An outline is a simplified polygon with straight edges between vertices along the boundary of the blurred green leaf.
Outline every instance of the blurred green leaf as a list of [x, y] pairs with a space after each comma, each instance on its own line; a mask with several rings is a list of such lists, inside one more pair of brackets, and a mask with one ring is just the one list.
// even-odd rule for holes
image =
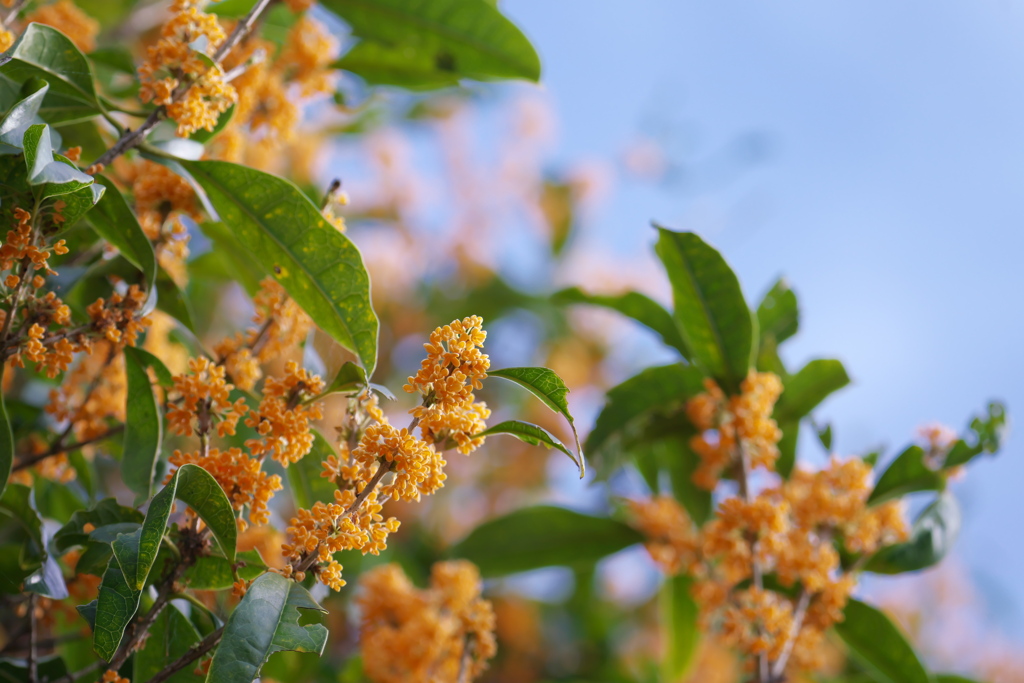
[[369, 375], [376, 365], [378, 322], [370, 301], [369, 279], [358, 251], [349, 239], [327, 222], [310, 200], [292, 183], [269, 174], [232, 163], [217, 161], [195, 161], [182, 164], [206, 191], [221, 220], [231, 225], [237, 238], [267, 272], [271, 273], [320, 328], [357, 354]]
[[902, 452], [887, 468], [878, 480], [868, 499], [868, 504], [877, 504], [915, 491], [932, 490], [941, 490], [946, 483], [942, 474], [928, 467], [925, 460], [926, 453], [920, 446], [912, 445]]
[[25, 578], [23, 591], [32, 592], [61, 601], [68, 597], [65, 580], [53, 554], [50, 550], [50, 539], [35, 506], [32, 489], [21, 484], [10, 484], [0, 498], [0, 513], [4, 513], [14, 518], [24, 528], [35, 547], [35, 554], [39, 559], [39, 567]]
[[722, 256], [694, 233], [676, 232], [658, 226], [659, 236], [656, 250], [664, 265], [672, 285], [676, 317], [682, 337], [696, 364], [717, 380], [722, 389], [731, 395], [737, 392], [751, 365], [756, 351], [755, 338], [755, 320], [746, 304], [738, 279]]
[[699, 608], [691, 593], [692, 578], [684, 574], [673, 577], [667, 577], [662, 584], [660, 597], [663, 627], [665, 631], [666, 642], [663, 652], [661, 681], [679, 681], [684, 679], [693, 662], [700, 639], [700, 628], [698, 624]]
[[884, 548], [872, 557], [865, 567], [867, 571], [885, 574], [893, 574], [924, 569], [935, 565], [949, 553], [959, 533], [961, 525], [961, 511], [955, 498], [948, 490], [939, 494], [936, 499], [919, 514], [912, 528], [908, 542]]
[[552, 297], [552, 302], [559, 305], [574, 304], [588, 304], [609, 308], [635, 320], [660, 335], [664, 343], [678, 350], [684, 359], [689, 359], [690, 355], [679, 331], [676, 321], [671, 313], [654, 300], [638, 292], [629, 292], [613, 296], [587, 294], [575, 286], [555, 293]]
[[453, 84], [462, 78], [485, 80], [513, 78], [537, 81], [540, 76], [540, 61], [532, 45], [517, 27], [500, 13], [494, 5], [483, 0], [439, 0], [410, 2], [403, 0], [325, 0], [320, 4], [344, 18], [361, 42], [333, 65], [351, 71], [372, 84], [389, 84], [412, 88], [439, 87]]
[[606, 478], [621, 464], [629, 441], [645, 433], [653, 416], [677, 409], [689, 399], [703, 391], [703, 375], [697, 367], [678, 364], [646, 368], [635, 376], [608, 390], [605, 404], [586, 440], [586, 451], [600, 478]]
[[[214, 555], [206, 555], [198, 558], [194, 564], [186, 570], [183, 580], [192, 590], [221, 590], [233, 587], [235, 577], [231, 563], [226, 558]], [[237, 554], [238, 561], [245, 564], [238, 568], [238, 577], [247, 580], [253, 580], [268, 568], [256, 550], [242, 551]]]
[[97, 99], [92, 70], [87, 59], [69, 38], [54, 28], [38, 23], [30, 23], [0, 62], [0, 77], [19, 85], [33, 78], [43, 78], [50, 86], [48, 99], [56, 99], [60, 102], [69, 102], [73, 104], [78, 118], [84, 118], [83, 114], [94, 115], [99, 113], [100, 107]]
[[833, 359], [816, 359], [809, 362], [801, 369], [786, 380], [783, 392], [772, 415], [779, 421], [799, 419], [806, 416], [831, 394], [849, 384], [850, 380], [841, 362]]
[[[4, 494], [13, 467], [14, 455], [14, 439], [10, 420], [2, 393], [0, 393], [0, 497]], [[5, 364], [0, 364], [0, 383], [3, 379]]]
[[990, 402], [987, 407], [987, 415], [973, 418], [969, 426], [972, 443], [968, 443], [966, 439], [962, 438], [953, 445], [945, 460], [944, 467], [951, 468], [965, 464], [981, 453], [987, 453], [994, 454], [999, 450], [1007, 429], [1006, 413], [1005, 406], [1000, 402]]
[[771, 339], [777, 344], [786, 340], [796, 334], [799, 328], [799, 309], [796, 296], [785, 279], [781, 277], [772, 287], [762, 300], [757, 309], [757, 315], [762, 343], [766, 340]]
[[251, 683], [259, 674], [261, 668], [271, 654], [286, 650], [321, 654], [326, 643], [327, 629], [321, 624], [300, 625], [300, 609], [325, 612], [302, 586], [276, 573], [267, 572], [255, 580], [227, 621], [222, 639], [214, 654], [207, 680], [222, 683]]
[[701, 462], [699, 457], [689, 445], [689, 438], [694, 432], [690, 432], [642, 443], [635, 447], [635, 453], [650, 452], [661, 470], [668, 472], [671, 483], [673, 495], [684, 507], [691, 518], [699, 526], [709, 519], [712, 511], [712, 497], [710, 492], [697, 486], [692, 479], [693, 474]]
[[874, 674], [878, 683], [931, 683], [930, 677], [911, 645], [903, 634], [884, 613], [869, 605], [851, 598], [844, 611], [845, 619], [834, 626], [835, 630], [849, 647], [852, 655]]
[[121, 473], [124, 483], [143, 500], [148, 499], [151, 493], [162, 442], [162, 418], [147, 371], [147, 359], [130, 346], [124, 349], [127, 388], [126, 401], [126, 413]]
[[354, 393], [366, 386], [367, 382], [366, 372], [363, 368], [349, 361], [342, 365], [335, 377], [327, 387], [320, 395], [321, 397], [336, 393]]
[[511, 368], [488, 370], [488, 376], [500, 377], [516, 383], [525, 388], [538, 398], [553, 411], [565, 417], [571, 428], [576, 445], [577, 457], [570, 455], [579, 468], [581, 479], [585, 474], [585, 461], [573, 417], [570, 413], [567, 398], [569, 390], [562, 379], [553, 370], [543, 367], [519, 367]]
[[585, 569], [604, 557], [643, 541], [642, 535], [624, 523], [608, 518], [587, 515], [563, 508], [550, 506], [536, 506], [517, 510], [505, 516], [490, 520], [479, 526], [449, 551], [449, 556], [468, 559], [476, 564], [484, 577], [494, 577], [551, 566], [565, 566]]
[[69, 522], [62, 527], [54, 536], [53, 545], [58, 554], [63, 554], [69, 549], [75, 546], [84, 546], [90, 539], [90, 533], [85, 531], [85, 525], [90, 524], [96, 529], [113, 524], [126, 523], [141, 524], [146, 517], [136, 509], [118, 504], [115, 498], [106, 498], [95, 504], [92, 508], [74, 513]]

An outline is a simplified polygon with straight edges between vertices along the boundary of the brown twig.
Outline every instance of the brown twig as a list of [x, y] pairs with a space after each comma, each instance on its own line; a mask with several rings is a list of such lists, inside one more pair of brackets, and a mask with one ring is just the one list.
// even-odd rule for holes
[[35, 610], [37, 599], [37, 594], [33, 592], [29, 594], [28, 610], [29, 630], [29, 646], [27, 659], [28, 671], [28, 679], [30, 683], [37, 683], [38, 679], [37, 654], [37, 627]]
[[30, 467], [47, 458], [56, 455], [73, 451], [96, 442], [98, 442], [121, 433], [125, 428], [123, 424], [110, 428], [107, 432], [91, 438], [69, 444], [63, 444], [57, 443], [45, 452], [38, 454], [24, 456], [13, 465], [12, 471], [18, 471]]
[[153, 677], [149, 679], [148, 683], [162, 683], [170, 678], [175, 674], [206, 654], [220, 642], [224, 632], [224, 627], [220, 627], [198, 643], [194, 645], [184, 654]]

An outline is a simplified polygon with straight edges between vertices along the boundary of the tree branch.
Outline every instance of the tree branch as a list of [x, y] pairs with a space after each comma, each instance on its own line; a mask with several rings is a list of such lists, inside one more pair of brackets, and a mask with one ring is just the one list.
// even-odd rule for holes
[[169, 665], [149, 680], [148, 683], [162, 683], [170, 678], [175, 674], [206, 654], [216, 646], [220, 641], [224, 632], [224, 627], [222, 626], [198, 643], [194, 645], [176, 661]]
[[32, 466], [43, 460], [52, 456], [73, 451], [96, 442], [98, 442], [120, 433], [124, 430], [125, 426], [122, 424], [111, 428], [106, 432], [102, 434], [91, 438], [65, 445], [58, 443], [43, 453], [24, 456], [13, 465], [12, 471], [18, 471]]

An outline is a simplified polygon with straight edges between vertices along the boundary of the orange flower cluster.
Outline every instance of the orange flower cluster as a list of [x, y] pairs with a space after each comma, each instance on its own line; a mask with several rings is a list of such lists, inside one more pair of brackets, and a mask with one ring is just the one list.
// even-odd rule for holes
[[105, 339], [97, 342], [93, 345], [89, 354], [82, 356], [78, 363], [65, 378], [59, 387], [51, 390], [45, 411], [60, 423], [70, 422], [75, 436], [80, 442], [100, 437], [109, 431], [108, 420], [124, 422], [127, 388], [123, 355], [118, 353], [115, 345]]
[[180, 217], [186, 216], [195, 221], [201, 220], [202, 216], [194, 191], [188, 182], [163, 165], [147, 160], [141, 159], [127, 169], [123, 175], [130, 181], [138, 219], [147, 237], [153, 242], [158, 261], [179, 286], [184, 286], [187, 281], [186, 261], [189, 255], [189, 235]]
[[[825, 630], [841, 618], [848, 597], [856, 583], [854, 575], [842, 569], [836, 543], [839, 538], [850, 553], [872, 553], [886, 545], [904, 541], [909, 534], [900, 504], [896, 501], [868, 507], [867, 500], [872, 487], [870, 466], [856, 458], [844, 461], [833, 459], [827, 468], [813, 473], [798, 469], [780, 486], [764, 490], [748, 501], [735, 496], [722, 500], [713, 519], [698, 529], [675, 500], [667, 497], [630, 503], [634, 525], [648, 537], [647, 547], [654, 560], [669, 574], [684, 571], [696, 577], [694, 592], [706, 621], [718, 620], [727, 643], [750, 655], [763, 655], [775, 663], [788, 649], [790, 669], [813, 668]], [[780, 585], [794, 592], [785, 594], [761, 588], [760, 577], [772, 574]]]
[[124, 296], [114, 291], [109, 299], [99, 298], [86, 308], [95, 330], [103, 335], [107, 340], [121, 348], [136, 345], [138, 335], [149, 323], [147, 319], [138, 317], [146, 301], [146, 294], [136, 285], [131, 285]]
[[[487, 407], [474, 403], [473, 388], [480, 389], [489, 361], [480, 350], [486, 335], [477, 316], [435, 330], [426, 346], [429, 355], [416, 378], [411, 376], [406, 391], [424, 391], [424, 404], [411, 410], [414, 425], [400, 429], [389, 424], [372, 393], [365, 392], [350, 403], [347, 424], [338, 430], [343, 439], [341, 457], [331, 456], [323, 463], [323, 475], [339, 487], [333, 504], [316, 503], [311, 510], [300, 510], [288, 529], [290, 540], [283, 550], [289, 560], [286, 575], [313, 571], [323, 583], [337, 590], [343, 585], [340, 574], [342, 568], [331, 556], [340, 550], [353, 549], [375, 554], [386, 547], [387, 536], [398, 528], [398, 520], [380, 515], [383, 503], [389, 500], [419, 500], [444, 486], [446, 461], [436, 447], [451, 447], [447, 439], [459, 444], [459, 451], [468, 452], [481, 440], [469, 437], [482, 429]], [[414, 434], [415, 425], [420, 425], [422, 439]]]
[[104, 673], [101, 679], [101, 683], [131, 683], [129, 679], [120, 676], [117, 671], [107, 669]]
[[771, 471], [778, 456], [777, 443], [781, 437], [781, 432], [771, 416], [774, 405], [782, 391], [782, 385], [778, 377], [771, 373], [759, 373], [751, 371], [741, 384], [741, 395], [727, 397], [712, 379], [705, 379], [706, 391], [687, 402], [686, 411], [690, 421], [702, 432], [691, 439], [691, 446], [701, 459], [701, 463], [693, 476], [694, 483], [707, 490], [713, 490], [724, 471], [737, 464], [740, 452], [746, 453], [750, 468], [762, 467]]
[[287, 80], [298, 85], [304, 97], [324, 93], [330, 93], [334, 90], [336, 72], [330, 69], [330, 65], [337, 57], [339, 50], [338, 41], [326, 31], [322, 24], [305, 14], [290, 30], [285, 44], [278, 59], [277, 67], [287, 73]]
[[50, 26], [58, 30], [68, 37], [80, 50], [87, 53], [93, 51], [96, 46], [95, 40], [100, 30], [100, 23], [86, 14], [70, 0], [58, 0], [50, 4], [42, 6], [25, 16], [25, 23], [38, 23]]
[[8, 50], [14, 44], [16, 37], [14, 33], [6, 29], [0, 29], [0, 52]]
[[407, 681], [470, 681], [479, 678], [498, 649], [494, 635], [495, 619], [491, 603], [481, 598], [481, 581], [477, 568], [465, 560], [434, 564], [429, 588], [420, 590], [415, 587], [396, 564], [382, 565], [365, 574], [361, 582], [362, 592], [357, 600], [361, 613], [360, 641], [364, 667], [369, 678], [379, 683], [403, 683]]
[[417, 407], [411, 412], [419, 421], [424, 439], [429, 443], [443, 443], [450, 438], [457, 443], [459, 452], [468, 453], [483, 444], [483, 438], [473, 436], [486, 429], [485, 420], [491, 415], [484, 402], [475, 402], [474, 390], [482, 389], [482, 382], [490, 365], [488, 356], [480, 351], [486, 337], [480, 316], [471, 316], [434, 330], [424, 346], [428, 354], [417, 374], [409, 379], [403, 390], [410, 393], [418, 391], [424, 395], [423, 405]]
[[200, 435], [209, 433], [216, 420], [217, 436], [234, 435], [239, 418], [249, 410], [243, 397], [231, 403], [229, 396], [233, 386], [225, 381], [225, 369], [204, 357], [189, 359], [190, 373], [174, 376], [174, 390], [180, 397], [168, 406], [166, 417], [173, 430], [182, 436], [191, 436], [197, 431]]
[[[249, 457], [240, 448], [230, 448], [224, 451], [211, 447], [208, 454], [204, 456], [199, 452], [183, 453], [176, 450], [168, 461], [177, 468], [187, 464], [197, 464], [212, 475], [226, 492], [235, 510], [241, 512], [247, 505], [249, 509], [249, 520], [255, 525], [263, 525], [269, 521], [268, 503], [276, 491], [284, 488], [279, 475], [269, 475], [261, 469], [262, 459]], [[247, 527], [246, 521], [240, 515], [237, 522], [240, 531], [244, 531]], [[172, 470], [167, 478], [168, 482], [176, 470]]]
[[246, 441], [246, 446], [255, 455], [263, 459], [267, 454], [284, 466], [298, 461], [312, 449], [313, 436], [310, 430], [310, 420], [323, 419], [322, 404], [303, 405], [303, 400], [317, 396], [326, 386], [321, 378], [308, 372], [293, 361], [288, 361], [283, 379], [268, 377], [264, 384], [262, 400], [258, 408], [250, 412], [245, 424], [257, 430], [261, 438]]
[[172, 6], [173, 16], [163, 27], [156, 43], [148, 48], [146, 60], [138, 70], [141, 83], [140, 96], [143, 102], [151, 102], [166, 107], [167, 115], [178, 124], [177, 134], [183, 138], [200, 129], [213, 130], [221, 114], [237, 100], [237, 94], [234, 88], [224, 80], [224, 73], [219, 65], [208, 66], [207, 59], [227, 37], [216, 16], [200, 11], [198, 0], [175, 0]]
[[225, 339], [213, 347], [233, 381], [241, 390], [250, 391], [262, 376], [260, 364], [278, 356], [302, 342], [312, 328], [312, 322], [302, 309], [289, 297], [284, 289], [275, 279], [267, 277], [262, 281], [260, 290], [253, 299], [256, 311], [253, 321], [256, 326], [247, 331]]

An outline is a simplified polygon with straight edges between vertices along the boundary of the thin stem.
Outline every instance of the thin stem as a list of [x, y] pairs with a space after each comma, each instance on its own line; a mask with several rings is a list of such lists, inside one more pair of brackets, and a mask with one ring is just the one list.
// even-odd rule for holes
[[220, 641], [224, 632], [224, 627], [220, 627], [190, 649], [178, 659], [150, 679], [148, 683], [162, 683], [170, 678], [175, 674], [206, 654], [216, 646]]
[[101, 660], [97, 660], [77, 671], [66, 674], [59, 678], [49, 682], [50, 683], [73, 683], [83, 677], [102, 667], [105, 663]]
[[28, 0], [18, 0], [8, 11], [0, 22], [0, 26], [6, 27], [20, 12], [28, 2]]
[[784, 679], [785, 668], [792, 653], [798, 636], [802, 627], [811, 598], [811, 593], [801, 588], [794, 613], [792, 628], [782, 652], [772, 667], [769, 683], [781, 683]]
[[104, 440], [123, 432], [125, 427], [123, 424], [110, 428], [107, 432], [91, 438], [65, 445], [57, 443], [45, 452], [43, 453], [25, 456], [17, 461], [13, 466], [12, 471], [18, 471], [32, 466], [43, 460], [52, 456], [74, 451], [87, 445]]
[[[737, 472], [737, 478], [740, 495], [747, 504], [751, 503], [753, 498], [749, 483], [750, 471], [749, 457], [741, 442], [737, 439], [737, 450], [739, 454]], [[760, 591], [764, 587], [762, 570], [757, 558], [758, 546], [756, 535], [752, 535], [749, 540], [751, 547], [751, 567], [753, 584]], [[765, 653], [759, 653], [757, 657], [757, 676], [756, 680], [760, 683], [770, 683], [770, 674], [768, 658]]]
[[33, 592], [29, 594], [28, 612], [29, 628], [29, 647], [27, 660], [28, 668], [28, 678], [30, 683], [37, 683], [38, 679], [37, 656], [37, 627], [35, 610], [37, 599], [37, 594]]
[[233, 31], [224, 42], [218, 48], [213, 57], [213, 61], [219, 64], [230, 52], [249, 32], [255, 24], [260, 15], [273, 0], [260, 0], [251, 10], [247, 16], [235, 26]]

